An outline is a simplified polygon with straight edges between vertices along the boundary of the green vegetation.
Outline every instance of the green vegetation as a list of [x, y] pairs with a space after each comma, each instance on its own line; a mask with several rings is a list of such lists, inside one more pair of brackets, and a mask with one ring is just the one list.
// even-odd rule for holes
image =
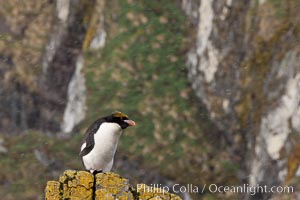
[[[73, 136], [73, 139], [52, 137], [36, 132], [31, 131], [24, 134], [11, 137], [12, 136], [4, 136], [5, 146], [8, 150], [8, 154], [0, 154], [0, 164], [1, 168], [0, 173], [0, 180], [1, 185], [0, 189], [1, 199], [36, 199], [38, 193], [42, 197], [44, 188], [48, 180], [57, 179], [63, 170], [60, 168], [69, 169], [82, 169], [81, 163], [78, 155], [78, 151], [74, 151], [78, 148], [81, 139], [80, 135]], [[38, 154], [42, 154], [44, 156], [45, 162], [40, 160]]]
[[[228, 171], [226, 175], [235, 174], [236, 167], [225, 162], [228, 158], [224, 146], [218, 145], [218, 149], [214, 149], [210, 142], [213, 137], [213, 129], [210, 122], [198, 113], [202, 111], [191, 91], [185, 71], [185, 58], [188, 45], [186, 41], [190, 35], [187, 20], [178, 6], [172, 0], [158, 1], [143, 0], [139, 1], [124, 0], [113, 0], [106, 2], [105, 15], [105, 29], [108, 33], [105, 48], [101, 50], [85, 52], [85, 71], [88, 100], [88, 107], [87, 118], [78, 128], [82, 134], [76, 134], [69, 138], [62, 138], [50, 137], [43, 133], [30, 132], [23, 135], [6, 137], [4, 142], [9, 151], [0, 160], [1, 169], [0, 176], [1, 183], [0, 193], [6, 199], [32, 199], [42, 192], [47, 180], [57, 179], [64, 169], [82, 169], [78, 153], [83, 132], [92, 121], [99, 117], [117, 110], [127, 113], [138, 125], [125, 131], [118, 149], [118, 154], [126, 155], [131, 159], [140, 160], [140, 169], [159, 169], [162, 174], [179, 182], [201, 184], [210, 182], [215, 174], [219, 174], [218, 179], [222, 181], [223, 167]], [[46, 166], [37, 159], [37, 151], [45, 154], [50, 164]], [[18, 171], [11, 168], [18, 163]], [[215, 144], [220, 140], [213, 138]], [[222, 158], [224, 163], [219, 162]]]
[[279, 17], [283, 17], [282, 18], [287, 16], [288, 12], [287, 8], [288, 4], [286, 1], [278, 0], [268, 0], [274, 7], [276, 11], [276, 15]]
[[187, 46], [184, 38], [187, 36], [188, 26], [187, 21], [179, 7], [172, 0], [162, 1], [125, 1], [109, 1], [105, 10], [106, 25], [105, 29], [109, 33], [104, 49], [97, 52], [93, 51], [87, 52], [85, 56], [87, 61], [85, 70], [88, 90], [88, 103], [89, 109], [86, 124], [98, 117], [110, 113], [115, 110], [121, 110], [137, 121], [138, 126], [126, 131], [120, 142], [121, 152], [126, 152], [134, 158], [144, 156], [143, 164], [160, 167], [162, 172], [171, 176], [175, 176], [174, 170], [178, 171], [187, 170], [196, 166], [186, 166], [194, 156], [191, 152], [196, 149], [200, 151], [207, 148], [203, 136], [203, 131], [198, 124], [197, 115], [198, 106], [188, 84], [185, 69], [185, 54]]

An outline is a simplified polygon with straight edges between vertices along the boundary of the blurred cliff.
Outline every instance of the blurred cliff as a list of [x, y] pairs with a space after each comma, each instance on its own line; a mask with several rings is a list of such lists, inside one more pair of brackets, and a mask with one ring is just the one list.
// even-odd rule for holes
[[[191, 183], [199, 185], [211, 183], [233, 185], [238, 185], [242, 183], [276, 185], [292, 184], [299, 192], [300, 137], [300, 59], [299, 55], [300, 17], [298, 12], [300, 5], [298, 0], [279, 1], [275, 0], [244, 1], [232, 0], [221, 1], [207, 0], [125, 1], [86, 0], [10, 1], [0, 1], [0, 159], [1, 192], [6, 199], [16, 199], [26, 191], [24, 198], [33, 198], [41, 196], [43, 187], [25, 185], [30, 179], [45, 181], [58, 175], [66, 168], [81, 168], [77, 155], [81, 138], [88, 124], [96, 118], [121, 109], [138, 122], [139, 126], [125, 133], [122, 137], [114, 170], [147, 183]], [[237, 194], [207, 194], [185, 196], [194, 199], [210, 197], [237, 198]], [[239, 198], [267, 199], [271, 197], [270, 193], [250, 196], [246, 194], [238, 195]], [[300, 192], [286, 196], [282, 194], [273, 194], [273, 198], [297, 198]], [[36, 171], [34, 177], [22, 168], [29, 168]], [[152, 172], [144, 176], [144, 166]]]

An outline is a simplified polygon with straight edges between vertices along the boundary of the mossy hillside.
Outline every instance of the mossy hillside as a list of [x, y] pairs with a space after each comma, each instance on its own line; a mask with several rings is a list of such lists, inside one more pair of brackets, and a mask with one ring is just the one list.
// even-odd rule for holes
[[268, 2], [269, 2], [274, 6], [276, 13], [277, 17], [282, 17], [282, 18], [286, 17], [286, 16], [288, 13], [288, 3], [284, 2], [286, 1], [276, 0], [268, 0]]
[[[97, 117], [108, 114], [117, 109], [124, 112], [137, 122], [137, 127], [130, 127], [121, 138], [119, 153], [123, 152], [133, 159], [143, 156], [142, 163], [146, 166], [159, 167], [162, 173], [173, 178], [188, 182], [196, 182], [200, 184], [210, 177], [206, 170], [210, 170], [209, 165], [213, 165], [217, 171], [223, 168], [221, 164], [215, 160], [214, 150], [206, 140], [197, 111], [199, 107], [187, 81], [185, 70], [185, 60], [187, 29], [187, 21], [180, 9], [173, 1], [140, 1], [136, 2], [128, 1], [111, 1], [106, 4], [105, 12], [106, 25], [105, 29], [108, 35], [104, 49], [96, 52], [92, 51], [85, 53], [86, 65], [85, 70], [88, 94], [88, 114], [85, 124], [87, 125]], [[212, 159], [208, 160], [208, 154], [214, 155]], [[176, 176], [183, 173], [188, 173], [181, 177]]]
[[0, 34], [0, 54], [5, 63], [10, 63], [11, 66], [9, 70], [5, 71], [5, 81], [10, 82], [14, 81], [19, 82], [31, 91], [35, 91], [37, 86], [36, 79], [42, 74], [42, 67], [41, 62], [45, 45], [46, 45], [53, 22], [54, 4], [47, 2], [24, 1], [20, 2], [20, 1], [13, 0], [11, 1], [0, 1], [0, 17], [3, 21], [4, 28]]
[[[53, 136], [47, 136], [46, 134], [37, 132], [30, 131], [21, 135], [9, 136], [4, 136], [4, 145], [7, 149], [9, 153], [0, 154], [0, 164], [1, 168], [0, 173], [0, 189], [1, 199], [34, 199], [41, 198], [43, 193], [44, 187], [47, 181], [56, 178], [65, 169], [83, 169], [78, 154], [78, 148], [81, 138], [79, 134], [71, 138], [57, 138]], [[39, 154], [43, 157], [43, 161], [40, 160]]]

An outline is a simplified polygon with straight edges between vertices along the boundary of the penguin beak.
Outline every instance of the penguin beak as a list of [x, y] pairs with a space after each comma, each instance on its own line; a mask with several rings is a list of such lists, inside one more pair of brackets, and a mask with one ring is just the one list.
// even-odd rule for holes
[[135, 126], [137, 124], [132, 120], [124, 120], [125, 123], [129, 124], [129, 126]]

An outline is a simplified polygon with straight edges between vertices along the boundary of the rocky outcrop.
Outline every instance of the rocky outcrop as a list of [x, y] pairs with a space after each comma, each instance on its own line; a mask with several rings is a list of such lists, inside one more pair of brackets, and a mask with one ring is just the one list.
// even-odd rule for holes
[[138, 199], [142, 200], [147, 199], [159, 199], [176, 200], [180, 200], [180, 197], [170, 193], [166, 192], [161, 189], [155, 189], [143, 184], [138, 184], [138, 187], [136, 189], [130, 184], [128, 179], [121, 177], [117, 174], [109, 172], [110, 173], [99, 173], [94, 176], [94, 175], [88, 172], [84, 171], [67, 170], [59, 179], [59, 181], [48, 181], [45, 191], [45, 199], [49, 200], [64, 199], [95, 199], [99, 200], [108, 199], [133, 199]]

